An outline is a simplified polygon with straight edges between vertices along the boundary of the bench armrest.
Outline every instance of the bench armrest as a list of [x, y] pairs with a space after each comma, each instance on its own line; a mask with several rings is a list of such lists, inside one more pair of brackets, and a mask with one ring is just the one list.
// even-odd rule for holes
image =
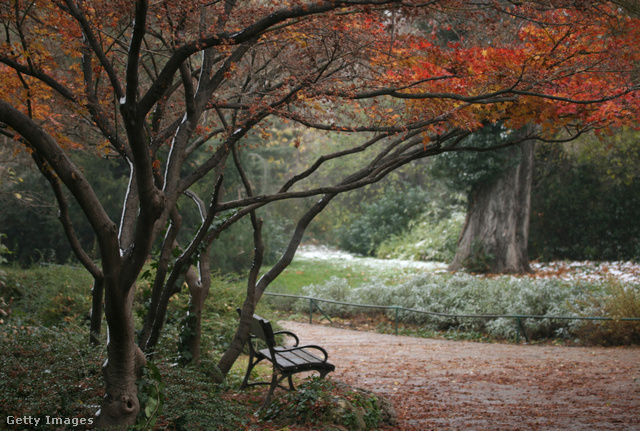
[[294, 333], [289, 331], [283, 331], [285, 330], [281, 331], [277, 331], [273, 333], [275, 337], [275, 335], [287, 335], [292, 337], [295, 339], [295, 343], [293, 347], [297, 347], [299, 344], [299, 340], [298, 336]]
[[328, 358], [328, 354], [326, 350], [323, 348], [319, 346], [315, 345], [306, 345], [304, 346], [298, 346], [291, 348], [285, 348], [279, 347], [274, 350], [278, 353], [289, 352], [293, 352], [298, 350], [309, 349], [319, 350], [324, 356], [324, 359], [322, 359], [322, 362], [327, 362]]

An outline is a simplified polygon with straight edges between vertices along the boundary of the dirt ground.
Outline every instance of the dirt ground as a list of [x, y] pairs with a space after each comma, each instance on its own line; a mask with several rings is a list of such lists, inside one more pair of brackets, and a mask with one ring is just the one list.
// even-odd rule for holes
[[399, 419], [398, 430], [609, 430], [640, 430], [640, 348], [601, 348], [477, 343], [404, 337], [293, 322], [279, 322], [282, 326], [298, 334], [302, 344], [319, 344], [327, 349], [331, 362], [337, 366], [332, 378], [373, 391], [388, 398], [395, 406]]

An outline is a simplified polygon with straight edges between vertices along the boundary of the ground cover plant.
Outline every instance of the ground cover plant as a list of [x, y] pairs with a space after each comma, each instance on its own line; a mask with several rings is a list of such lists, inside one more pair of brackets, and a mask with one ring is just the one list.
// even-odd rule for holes
[[[86, 287], [91, 284], [91, 277], [84, 269], [66, 266], [47, 265], [28, 268], [3, 266], [3, 284], [0, 293], [4, 313], [0, 325], [0, 385], [3, 389], [0, 395], [0, 412], [3, 429], [23, 429], [10, 423], [11, 418], [31, 417], [40, 420], [37, 429], [56, 430], [63, 428], [91, 429], [104, 392], [101, 382], [101, 368], [107, 356], [104, 347], [86, 343], [89, 326], [88, 314], [91, 298]], [[136, 429], [207, 430], [235, 430], [243, 428], [252, 421], [251, 414], [244, 405], [224, 396], [239, 381], [241, 371], [233, 371], [226, 382], [221, 384], [221, 376], [213, 359], [225, 349], [232, 336], [237, 314], [224, 300], [218, 307], [212, 307], [205, 319], [207, 353], [198, 366], [177, 366], [182, 354], [179, 343], [183, 310], [188, 302], [183, 295], [175, 298], [167, 336], [162, 338], [155, 362], [149, 362], [138, 382], [140, 403], [144, 406], [137, 420]], [[212, 287], [229, 303], [237, 303], [239, 292], [228, 278], [222, 278]], [[144, 313], [144, 301], [140, 301], [139, 313]]]
[[67, 420], [70, 428], [89, 429], [94, 421], [93, 416], [101, 398], [100, 369], [104, 356], [100, 349], [88, 347], [81, 340], [85, 333], [76, 327], [54, 327], [15, 325], [9, 322], [0, 326], [0, 337], [3, 348], [0, 354], [0, 385], [3, 389], [0, 395], [0, 412], [3, 429], [23, 429], [11, 425], [14, 418], [30, 417], [38, 418], [41, 422], [38, 429], [51, 430], [59, 429], [65, 425], [62, 421]]
[[[0, 384], [3, 389], [0, 399], [1, 425], [3, 429], [25, 429], [11, 422], [16, 418], [29, 417], [39, 421], [38, 425], [27, 429], [55, 430], [64, 429], [93, 429], [95, 414], [104, 393], [100, 380], [101, 368], [106, 356], [103, 348], [86, 346], [86, 330], [75, 326], [17, 326], [9, 323], [0, 326], [0, 336], [3, 347], [0, 357]], [[233, 386], [235, 372], [230, 375], [228, 384], [222, 385], [216, 383], [215, 365], [175, 367], [175, 353], [156, 364], [150, 364], [138, 381], [140, 402], [144, 406], [133, 429], [146, 430], [158, 429], [177, 430], [226, 430], [233, 431], [245, 428], [251, 422], [252, 412], [244, 405], [225, 397], [226, 391]]]
[[375, 430], [386, 421], [388, 425], [394, 425], [395, 418], [391, 418], [388, 411], [384, 411], [383, 402], [373, 394], [362, 390], [355, 390], [347, 385], [335, 382], [330, 379], [311, 378], [299, 386], [295, 392], [291, 392], [277, 399], [273, 402], [260, 413], [261, 419], [266, 422], [273, 422], [279, 425], [308, 424], [314, 425], [329, 424], [340, 426], [349, 431]]

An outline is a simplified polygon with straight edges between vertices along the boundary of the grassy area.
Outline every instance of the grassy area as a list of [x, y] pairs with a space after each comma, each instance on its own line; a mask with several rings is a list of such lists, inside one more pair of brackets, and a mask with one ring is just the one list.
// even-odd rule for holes
[[395, 265], [374, 265], [375, 259], [367, 258], [357, 258], [344, 260], [336, 259], [312, 259], [296, 257], [289, 267], [275, 280], [269, 288], [270, 292], [293, 294], [297, 295], [302, 294], [304, 287], [314, 284], [323, 284], [331, 278], [335, 277], [347, 280], [352, 287], [358, 287], [376, 280], [381, 280], [390, 285], [395, 285], [408, 280], [416, 276], [431, 271], [420, 267]]
[[[49, 266], [36, 266], [26, 269], [15, 266], [2, 267], [1, 285], [5, 285], [0, 290], [0, 307], [11, 314], [12, 319], [28, 324], [36, 322], [48, 326], [63, 323], [73, 323], [81, 321], [89, 316], [91, 300], [90, 291], [94, 280], [84, 268], [56, 265]], [[3, 308], [1, 300], [6, 303]]]

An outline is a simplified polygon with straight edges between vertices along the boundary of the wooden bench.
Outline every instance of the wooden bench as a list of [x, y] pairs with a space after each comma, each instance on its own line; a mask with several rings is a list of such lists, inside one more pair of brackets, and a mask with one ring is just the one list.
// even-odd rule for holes
[[[302, 372], [313, 371], [319, 372], [322, 379], [329, 373], [335, 370], [335, 366], [327, 361], [328, 357], [326, 350], [319, 346], [313, 345], [300, 346], [298, 337], [295, 333], [288, 331], [280, 331], [274, 332], [270, 322], [254, 314], [252, 319], [251, 338], [249, 342], [249, 364], [241, 388], [257, 385], [271, 385], [262, 408], [266, 407], [270, 402], [276, 387], [291, 391], [295, 389], [292, 379], [292, 375]], [[265, 359], [273, 364], [273, 372], [271, 382], [259, 382], [249, 383], [250, 376], [253, 369], [258, 363]], [[290, 347], [276, 345], [275, 335], [287, 335], [295, 339], [295, 344]], [[286, 378], [288, 379], [289, 389], [280, 384]]]

